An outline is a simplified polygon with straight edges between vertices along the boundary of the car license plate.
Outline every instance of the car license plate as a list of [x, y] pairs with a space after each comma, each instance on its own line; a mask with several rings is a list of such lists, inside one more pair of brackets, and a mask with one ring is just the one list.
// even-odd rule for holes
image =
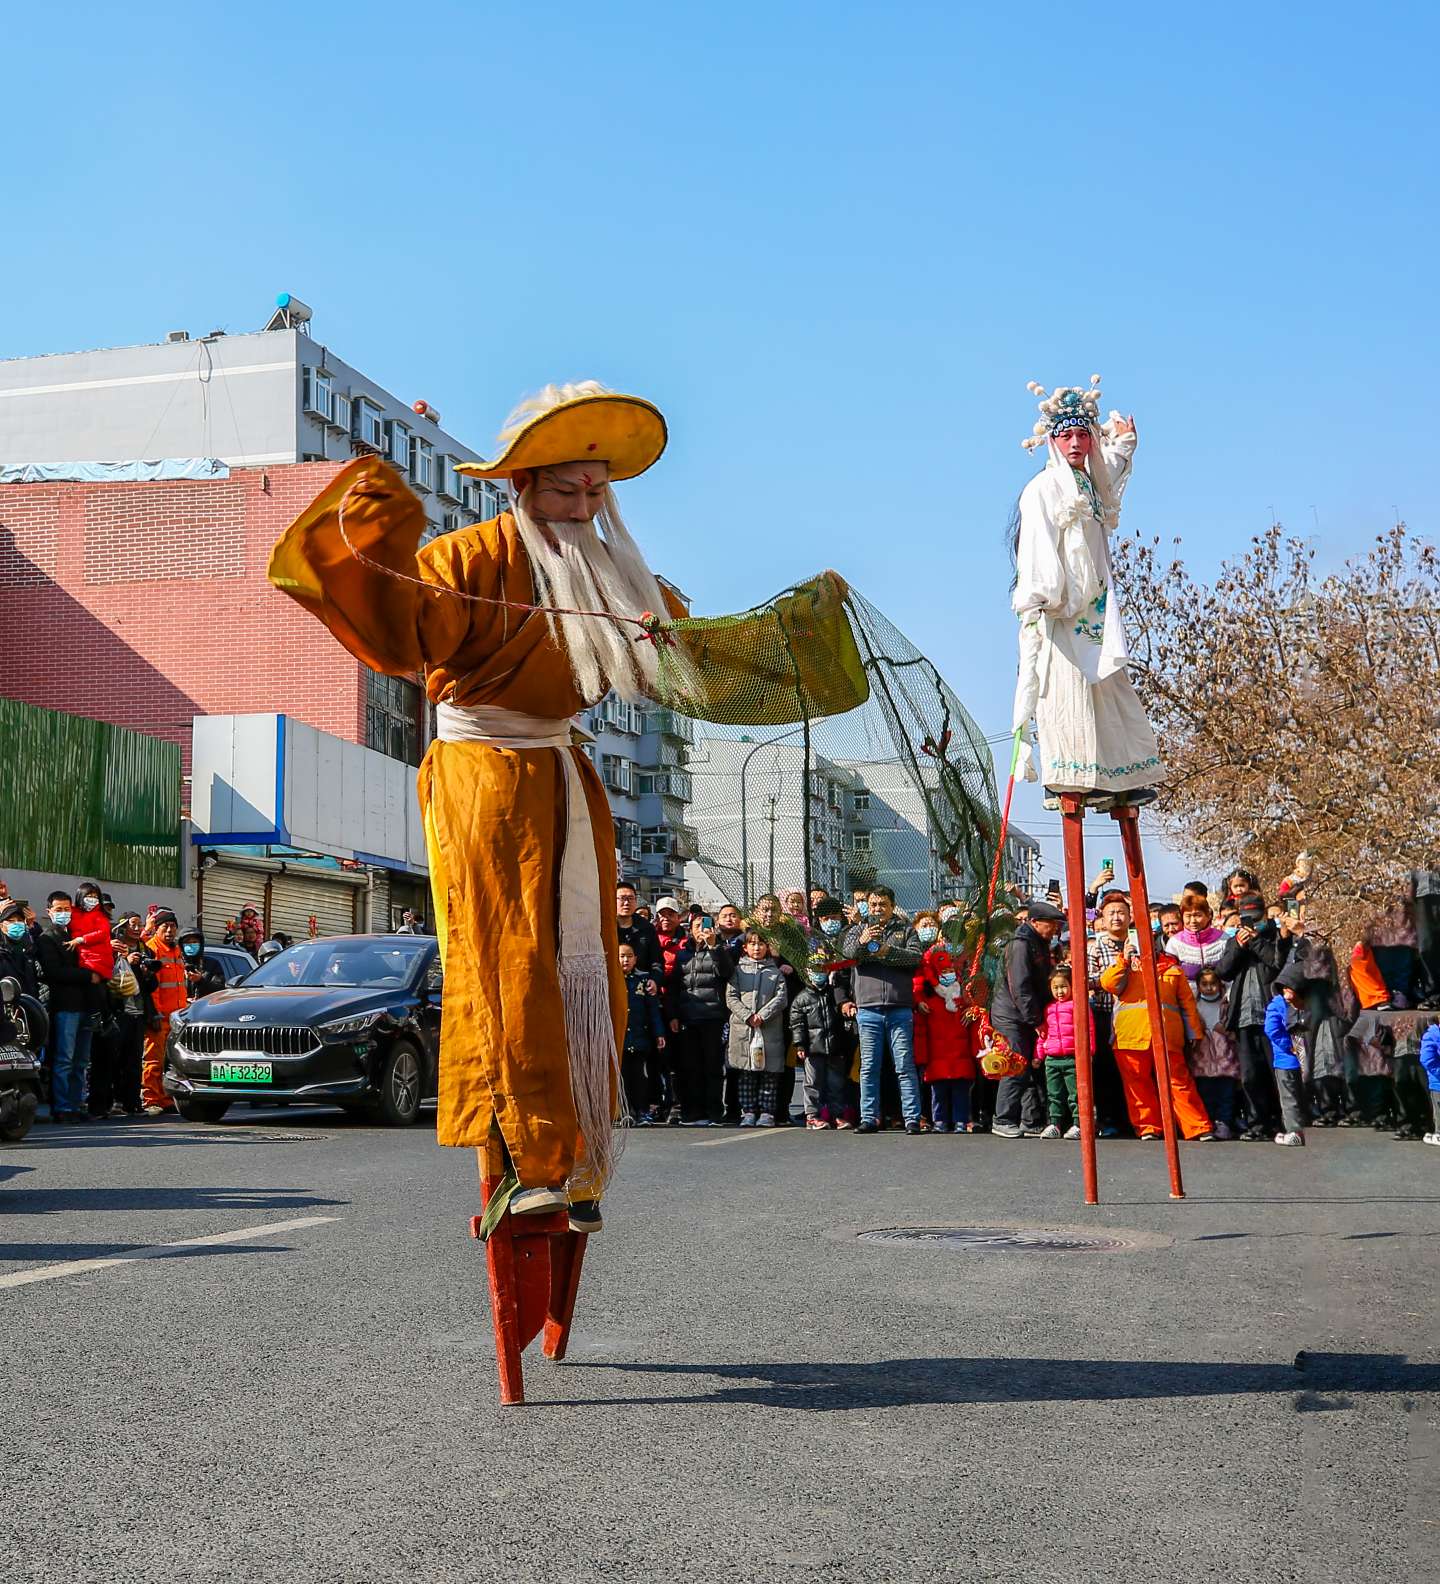
[[266, 1084], [273, 1082], [272, 1062], [237, 1059], [220, 1059], [210, 1061], [209, 1074], [211, 1083]]

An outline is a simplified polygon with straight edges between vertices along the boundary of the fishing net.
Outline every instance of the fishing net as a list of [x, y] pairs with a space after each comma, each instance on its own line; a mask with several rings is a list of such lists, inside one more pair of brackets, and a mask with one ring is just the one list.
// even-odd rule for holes
[[[750, 917], [766, 894], [822, 888], [848, 904], [854, 891], [885, 883], [907, 915], [949, 898], [958, 910], [943, 932], [952, 946], [972, 956], [982, 934], [993, 944], [1007, 926], [987, 905], [987, 893], [1002, 831], [990, 750], [981, 731], [936, 668], [885, 616], [832, 572], [825, 572], [738, 616], [681, 619], [667, 625], [660, 649], [659, 702], [696, 722], [682, 765], [690, 800], [684, 812], [703, 883], [691, 887], [703, 903], [735, 902]], [[816, 930], [779, 920], [766, 927], [773, 948], [797, 967], [828, 950]]]

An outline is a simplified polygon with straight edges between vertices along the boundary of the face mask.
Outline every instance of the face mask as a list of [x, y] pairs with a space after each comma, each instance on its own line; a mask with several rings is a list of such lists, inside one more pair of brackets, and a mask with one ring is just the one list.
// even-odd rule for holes
[[868, 901], [861, 901], [856, 904], [856, 909], [857, 913], [860, 918], [868, 918], [870, 912]]
[[1200, 990], [1198, 993], [1199, 998], [1208, 1002], [1213, 1002], [1217, 1001], [1222, 997], [1219, 991], [1210, 991]]
[[811, 985], [817, 988], [824, 987], [828, 981], [828, 974], [822, 971], [813, 971], [808, 974], [809, 981]]
[[949, 986], [954, 985], [957, 981], [957, 976], [955, 972], [948, 971], [941, 973], [938, 977], [938, 983], [943, 986]]
[[925, 944], [931, 944], [937, 937], [938, 932], [934, 926], [925, 926], [920, 928], [917, 932], [919, 940]]
[[62, 928], [69, 925], [72, 915], [70, 910], [66, 909], [67, 910], [57, 911], [51, 914], [52, 921], [58, 926]]
[[941, 923], [946, 923], [955, 917], [956, 910], [952, 908], [945, 908], [940, 911], [938, 915]]
[[93, 896], [88, 895], [81, 897], [81, 906], [83, 910], [88, 911], [95, 909], [99, 905], [98, 899]]
[[198, 955], [200, 951], [200, 943], [196, 942], [187, 942], [182, 945], [182, 950], [185, 956], [190, 957], [194, 957]]
[[1233, 926], [1225, 928], [1224, 933], [1228, 938], [1234, 938], [1237, 933], [1237, 928]]
[[23, 921], [10, 921], [5, 924], [5, 933], [9, 938], [17, 940], [23, 938], [26, 933], [26, 926]]
[[840, 933], [842, 926], [842, 919], [831, 917], [822, 921], [821, 930], [827, 936], [834, 937]]

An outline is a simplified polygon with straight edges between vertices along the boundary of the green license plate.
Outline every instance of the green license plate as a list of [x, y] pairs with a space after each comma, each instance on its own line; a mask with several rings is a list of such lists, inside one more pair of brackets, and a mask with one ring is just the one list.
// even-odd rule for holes
[[272, 1062], [222, 1059], [210, 1061], [209, 1076], [211, 1083], [266, 1084], [273, 1082]]

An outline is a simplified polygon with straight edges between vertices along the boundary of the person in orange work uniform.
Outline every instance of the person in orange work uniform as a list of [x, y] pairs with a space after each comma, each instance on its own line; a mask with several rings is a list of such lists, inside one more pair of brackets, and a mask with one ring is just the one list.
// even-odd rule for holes
[[[1113, 1044], [1131, 1124], [1141, 1139], [1162, 1137], [1162, 1120], [1151, 1041], [1151, 1030], [1138, 949], [1133, 946], [1100, 975], [1100, 987], [1115, 996]], [[1187, 1139], [1214, 1139], [1212, 1124], [1184, 1055], [1186, 1039], [1203, 1039], [1204, 1029], [1189, 981], [1176, 958], [1162, 951], [1156, 958], [1162, 1018], [1177, 1129]]]
[[541, 1214], [567, 1208], [575, 1232], [600, 1229], [599, 1198], [610, 1173], [627, 989], [617, 961], [614, 837], [610, 811], [598, 772], [572, 738], [570, 718], [613, 690], [627, 700], [653, 696], [658, 664], [654, 618], [684, 611], [665, 595], [624, 525], [611, 485], [648, 470], [667, 444], [664, 418], [652, 403], [586, 383], [548, 387], [511, 414], [495, 462], [458, 465], [462, 474], [509, 481], [512, 506], [495, 518], [419, 544], [427, 523], [421, 503], [386, 462], [367, 456], [348, 465], [286, 531], [271, 555], [269, 580], [323, 622], [354, 655], [382, 674], [423, 673], [438, 729], [418, 774], [434, 901], [434, 925], [445, 967], [437, 1136], [442, 1144], [480, 1149], [498, 1132], [514, 1177], [508, 1206], [512, 1214]]
[[163, 908], [152, 917], [146, 957], [142, 961], [141, 983], [149, 992], [151, 1015], [146, 1026], [141, 1077], [141, 1098], [145, 1115], [155, 1117], [174, 1109], [174, 1103], [163, 1088], [163, 1075], [171, 1013], [184, 1009], [189, 1004], [185, 959], [178, 943], [178, 920], [172, 911]]

